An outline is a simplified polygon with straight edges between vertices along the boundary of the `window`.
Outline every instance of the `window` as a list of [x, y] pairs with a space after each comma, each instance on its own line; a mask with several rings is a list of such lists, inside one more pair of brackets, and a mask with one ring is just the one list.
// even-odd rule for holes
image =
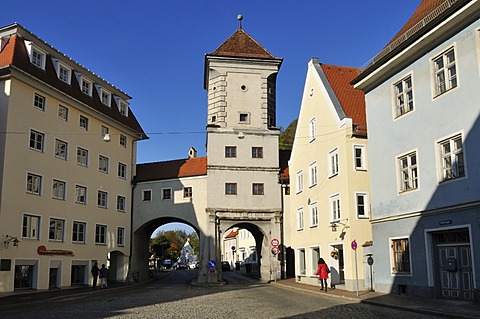
[[125, 244], [125, 228], [121, 227], [118, 227], [117, 232], [117, 246], [124, 246]]
[[126, 179], [126, 175], [127, 165], [119, 162], [118, 165], [118, 177], [125, 179]]
[[46, 57], [46, 53], [33, 45], [33, 43], [29, 41], [25, 41], [26, 47], [29, 55], [30, 61], [30, 62], [36, 66], [44, 70], [45, 70]]
[[152, 199], [152, 191], [150, 190], [143, 190], [142, 195], [142, 201], [151, 201]]
[[240, 113], [239, 116], [239, 122], [242, 123], [249, 123], [249, 114], [247, 113]]
[[400, 192], [404, 192], [416, 189], [418, 188], [418, 172], [416, 156], [416, 152], [413, 152], [406, 155], [402, 156], [398, 158], [398, 162], [400, 173]]
[[313, 227], [317, 226], [318, 224], [318, 209], [317, 204], [316, 202], [309, 204], [310, 216], [310, 226]]
[[317, 183], [317, 165], [315, 161], [314, 163], [310, 164], [309, 167], [309, 187], [312, 187], [316, 185]]
[[66, 160], [67, 158], [68, 143], [64, 141], [57, 139], [55, 139], [55, 157], [60, 158]]
[[252, 158], [263, 158], [263, 147], [252, 147]]
[[125, 115], [123, 116], [128, 116], [128, 104], [122, 101], [120, 101], [119, 104], [119, 110], [120, 114]]
[[318, 268], [318, 261], [321, 256], [320, 251], [320, 247], [316, 246], [317, 247], [311, 247], [310, 249], [310, 253], [311, 259], [310, 257], [311, 273], [314, 274], [315, 274]]
[[354, 145], [354, 166], [356, 170], [366, 170], [366, 155], [365, 146], [363, 145]]
[[435, 91], [435, 95], [439, 95], [457, 86], [457, 77], [455, 59], [455, 53], [453, 48], [452, 48], [433, 60], [434, 68]]
[[449, 180], [465, 176], [465, 166], [463, 150], [462, 138], [461, 133], [451, 138], [439, 142], [439, 147], [441, 162], [441, 181]]
[[329, 153], [329, 177], [332, 177], [338, 174], [339, 172], [339, 158], [338, 149], [335, 149]]
[[225, 183], [225, 194], [228, 195], [236, 195], [237, 193], [237, 183]]
[[104, 138], [106, 134], [109, 134], [109, 128], [102, 125], [101, 128], [101, 137]]
[[391, 239], [391, 245], [393, 257], [393, 264], [392, 271], [395, 273], [411, 273], [410, 265], [409, 238], [403, 238], [401, 239]]
[[413, 102], [413, 95], [412, 80], [410, 76], [407, 77], [394, 85], [396, 97], [395, 102], [395, 113], [396, 117], [398, 117], [413, 110], [414, 107]]
[[121, 146], [126, 148], [127, 146], [127, 137], [121, 134], [120, 133], [120, 137], [119, 142]]
[[315, 140], [316, 138], [316, 118], [314, 118], [310, 120], [309, 127], [309, 142], [311, 142]]
[[100, 155], [99, 156], [99, 171], [104, 173], [108, 173], [109, 169], [109, 159], [107, 157]]
[[88, 150], [78, 147], [77, 148], [77, 164], [84, 166], [88, 166]]
[[38, 151], [43, 152], [44, 148], [44, 140], [45, 136], [44, 134], [34, 130], [31, 130], [30, 133], [30, 140], [29, 145], [30, 149], [33, 149]]
[[237, 150], [236, 146], [226, 146], [225, 149], [225, 157], [228, 158], [235, 158], [237, 155]]
[[126, 211], [126, 197], [118, 195], [117, 198], [117, 211], [124, 212]]
[[54, 178], [52, 185], [52, 198], [56, 199], [65, 200], [66, 190], [66, 184], [64, 181], [56, 180]]
[[64, 220], [56, 219], [50, 219], [49, 230], [49, 240], [54, 241], [58, 241], [63, 242], [64, 240]]
[[97, 206], [101, 208], [107, 208], [108, 200], [108, 193], [103, 191], [98, 191], [97, 196]]
[[262, 183], [253, 183], [252, 186], [252, 194], [255, 195], [264, 195], [264, 184]]
[[298, 171], [296, 175], [296, 191], [297, 193], [301, 193], [303, 190], [303, 171]]
[[95, 244], [106, 244], [107, 227], [108, 226], [104, 225], [97, 224], [95, 228]]
[[80, 87], [82, 92], [87, 95], [92, 96], [92, 82], [88, 80], [82, 76], [81, 78], [80, 76]]
[[41, 195], [41, 190], [42, 178], [41, 176], [30, 173], [28, 173], [27, 176], [27, 193], [33, 194], [36, 195]]
[[87, 203], [87, 188], [83, 186], [77, 185], [76, 184], [75, 197], [75, 201], [76, 203], [85, 204]]
[[298, 249], [298, 262], [299, 274], [302, 275], [306, 275], [306, 258], [305, 249], [301, 248], [302, 249]]
[[62, 65], [59, 65], [58, 76], [58, 78], [62, 81], [67, 83], [70, 84], [71, 72], [71, 70], [67, 68]]
[[301, 208], [297, 208], [297, 230], [303, 230], [304, 226], [304, 214], [303, 207], [299, 207]]
[[86, 223], [82, 222], [75, 221], [73, 222], [72, 237], [72, 242], [77, 243], [85, 243], [86, 241]]
[[183, 193], [183, 197], [186, 198], [192, 198], [193, 194], [193, 188], [191, 187], [184, 187]]
[[38, 109], [44, 111], [45, 111], [46, 103], [46, 98], [43, 96], [37, 93], [34, 94], [34, 99], [33, 106]]
[[164, 200], [168, 200], [172, 199], [172, 189], [170, 188], [163, 188], [162, 191], [162, 199]]
[[111, 106], [111, 93], [108, 92], [103, 89], [101, 89], [101, 101], [104, 105]]
[[79, 126], [82, 128], [86, 130], [88, 130], [89, 120], [87, 117], [80, 115], [79, 122]]
[[357, 218], [360, 219], [368, 218], [368, 209], [367, 194], [365, 193], [357, 193], [355, 194], [356, 202], [356, 206]]
[[40, 221], [40, 217], [26, 214], [24, 214], [23, 217], [22, 234], [22, 238], [33, 239], [38, 240], [39, 238]]
[[59, 118], [65, 121], [68, 121], [68, 110], [69, 112], [68, 108], [63, 106], [59, 105], [58, 112], [58, 118]]
[[330, 203], [331, 217], [331, 222], [340, 221], [341, 217], [340, 206], [340, 196], [337, 194], [330, 197]]

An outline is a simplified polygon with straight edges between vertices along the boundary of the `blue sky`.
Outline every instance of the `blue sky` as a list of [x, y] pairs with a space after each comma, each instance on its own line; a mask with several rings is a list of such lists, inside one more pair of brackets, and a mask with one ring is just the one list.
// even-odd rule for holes
[[204, 55], [212, 52], [238, 29], [237, 14], [243, 14], [243, 29], [274, 55], [284, 59], [277, 81], [277, 125], [285, 128], [298, 116], [308, 60], [317, 56], [322, 63], [355, 67], [360, 67], [379, 52], [399, 30], [418, 6], [421, 0], [394, 1], [390, 0], [342, 1], [310, 0], [182, 0], [163, 1], [155, 0], [84, 0], [80, 1], [42, 0], [3, 1], [0, 25], [4, 26], [17, 22], [60, 51], [127, 93], [131, 96], [130, 106], [150, 139], [139, 143], [137, 161], [141, 163], [186, 158], [189, 147], [196, 147], [199, 156], [205, 155], [206, 93], [203, 88]]

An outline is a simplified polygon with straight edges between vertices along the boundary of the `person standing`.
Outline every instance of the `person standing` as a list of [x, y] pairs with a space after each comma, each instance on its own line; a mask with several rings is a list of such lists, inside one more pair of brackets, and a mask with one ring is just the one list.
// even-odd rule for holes
[[101, 289], [106, 288], [107, 288], [108, 271], [106, 267], [105, 269], [105, 264], [102, 264], [102, 265], [99, 271], [100, 283]]
[[97, 279], [99, 275], [99, 269], [97, 265], [97, 262], [95, 262], [91, 270], [91, 272], [93, 279], [93, 285], [92, 283], [93, 288], [96, 288], [97, 283]]
[[319, 277], [321, 285], [321, 290], [325, 290], [326, 293], [327, 291], [327, 280], [329, 277], [328, 273], [330, 272], [328, 267], [326, 263], [323, 258], [319, 258], [318, 262], [318, 266], [316, 274]]

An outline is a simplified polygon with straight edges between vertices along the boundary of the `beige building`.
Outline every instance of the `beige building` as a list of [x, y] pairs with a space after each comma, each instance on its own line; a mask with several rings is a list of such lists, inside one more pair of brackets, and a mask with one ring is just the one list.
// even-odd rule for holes
[[91, 283], [90, 269], [95, 261], [108, 265], [110, 280], [126, 280], [130, 252], [131, 183], [136, 161], [136, 141], [147, 138], [129, 107], [128, 95], [57, 50], [18, 24], [0, 28], [0, 173], [0, 237], [3, 243], [0, 247], [0, 291], [11, 291], [24, 288], [45, 289]]
[[[369, 200], [369, 183], [367, 159], [367, 146], [364, 96], [362, 92], [354, 89], [349, 83], [358, 73], [357, 69], [322, 64], [315, 58], [309, 62], [296, 133], [289, 165], [291, 188], [285, 208], [285, 231], [286, 245], [294, 249], [296, 280], [309, 284], [318, 284], [315, 274], [319, 257], [323, 257], [331, 270], [331, 284], [349, 290], [357, 290], [357, 272], [358, 274], [358, 289], [362, 291], [364, 284], [364, 259], [362, 245], [371, 240], [371, 234]], [[352, 249], [353, 240], [357, 246], [357, 251]]]

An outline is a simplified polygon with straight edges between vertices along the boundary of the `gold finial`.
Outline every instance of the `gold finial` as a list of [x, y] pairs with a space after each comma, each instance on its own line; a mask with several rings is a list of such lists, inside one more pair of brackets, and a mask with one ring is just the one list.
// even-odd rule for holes
[[237, 17], [237, 19], [239, 22], [239, 29], [242, 29], [242, 23], [243, 17], [240, 13]]

